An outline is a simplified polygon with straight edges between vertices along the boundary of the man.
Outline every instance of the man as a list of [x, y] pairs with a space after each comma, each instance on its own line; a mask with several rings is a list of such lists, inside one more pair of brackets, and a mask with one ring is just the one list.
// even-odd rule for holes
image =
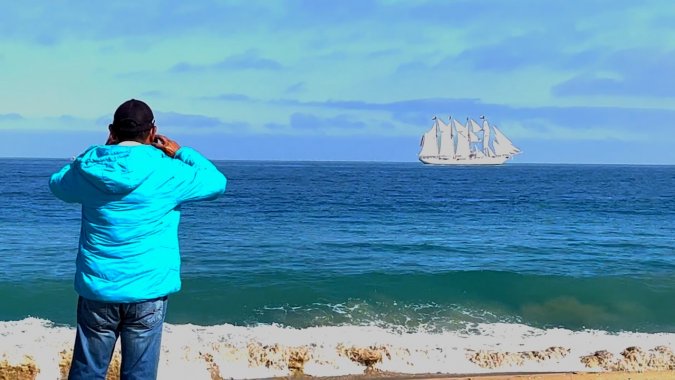
[[79, 295], [77, 310], [77, 331], [69, 379], [105, 379], [117, 337], [121, 337], [121, 379], [156, 379], [163, 322], [166, 314], [167, 296], [180, 290], [180, 260], [177, 234], [181, 204], [190, 201], [213, 199], [225, 192], [226, 179], [211, 162], [192, 149], [180, 146], [173, 140], [157, 134], [152, 111], [146, 103], [132, 99], [119, 106], [109, 127], [110, 134], [106, 145], [92, 146], [61, 170], [51, 176], [49, 186], [54, 195], [64, 201], [82, 204], [81, 234], [76, 264], [75, 289]]

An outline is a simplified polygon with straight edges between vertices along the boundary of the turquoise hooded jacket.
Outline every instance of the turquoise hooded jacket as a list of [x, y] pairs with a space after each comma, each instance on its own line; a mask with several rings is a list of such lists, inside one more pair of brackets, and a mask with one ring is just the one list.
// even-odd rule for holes
[[54, 195], [63, 201], [82, 204], [82, 219], [78, 254], [76, 260], [75, 289], [82, 297], [93, 300], [115, 303], [135, 302], [164, 296], [178, 291], [181, 287], [178, 230], [181, 204], [185, 202], [213, 199], [224, 193], [227, 181], [224, 175], [207, 159], [191, 148], [181, 147], [173, 159], [152, 145], [123, 146], [117, 145], [100, 145], [91, 147], [50, 178], [49, 185]]

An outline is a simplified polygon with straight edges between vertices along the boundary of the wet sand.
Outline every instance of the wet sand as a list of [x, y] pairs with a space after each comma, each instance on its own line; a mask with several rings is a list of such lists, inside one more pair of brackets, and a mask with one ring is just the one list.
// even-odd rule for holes
[[[654, 371], [641, 373], [629, 372], [616, 372], [586, 373], [582, 372], [568, 373], [520, 373], [488, 374], [466, 375], [423, 375], [411, 376], [390, 374], [392, 376], [368, 376], [358, 377], [361, 379], [376, 379], [380, 378], [384, 379], [388, 378], [395, 379], [409, 379], [420, 380], [425, 379], [442, 380], [446, 379], [459, 380], [469, 380], [473, 379], [480, 380], [630, 380], [670, 380], [675, 379], [675, 371]], [[330, 380], [338, 380], [341, 378], [330, 378]], [[317, 378], [323, 380], [329, 380], [329, 378]]]
[[[450, 379], [456, 380], [587, 380], [656, 380], [675, 379], [675, 371], [671, 370], [661, 371], [631, 372], [627, 371], [593, 372], [543, 373], [506, 373], [484, 374], [420, 374], [414, 375], [373, 371], [367, 374], [359, 375], [320, 377], [315, 377], [297, 373], [295, 375], [281, 378], [301, 380], [306, 379], [329, 380], [354, 380], [377, 379], [390, 379], [397, 380], [406, 379], [421, 380], [425, 379], [436, 380]], [[46, 378], [46, 376], [40, 376], [40, 371], [36, 364], [29, 359], [19, 364], [11, 364], [5, 360], [0, 360], [0, 380], [36, 380]], [[118, 380], [119, 376], [120, 356], [116, 353], [113, 358], [106, 380]], [[59, 374], [58, 379], [66, 379], [70, 360], [70, 353], [62, 352], [59, 367]], [[211, 380], [225, 380], [217, 372], [217, 365], [211, 373]], [[158, 377], [164, 379], [174, 380], [164, 377]]]
[[641, 373], [629, 372], [613, 372], [591, 373], [562, 373], [540, 374], [511, 374], [489, 375], [463, 376], [453, 376], [425, 377], [427, 378], [440, 379], [467, 380], [471, 379], [490, 380], [629, 380], [652, 380], [675, 379], [675, 371], [659, 371], [655, 372], [645, 372]]
[[[442, 374], [429, 374], [411, 375], [391, 373], [375, 373], [366, 375], [331, 377], [291, 376], [285, 378], [299, 380], [309, 379], [326, 380], [354, 380], [377, 379], [392, 379], [397, 380], [408, 379], [421, 380], [425, 379], [436, 380], [450, 379], [456, 380], [583, 380], [675, 380], [675, 371], [650, 371], [648, 372], [598, 372], [552, 373], [513, 373], [462, 375]], [[35, 380], [39, 378], [39, 371], [35, 365], [28, 363], [17, 365], [10, 365], [6, 362], [0, 361], [0, 380]], [[119, 379], [119, 369], [113, 367], [109, 372], [106, 380], [114, 380]], [[61, 379], [67, 379], [67, 368], [61, 366]], [[221, 376], [214, 375], [211, 380], [224, 380]]]
[[408, 377], [400, 377], [407, 379], [441, 379], [464, 380], [476, 379], [483, 380], [629, 380], [654, 380], [675, 379], [675, 371], [665, 371], [663, 372], [653, 372], [637, 373], [619, 372], [597, 373], [563, 373], [541, 374], [511, 374], [489, 375], [462, 376], [416, 377], [412, 378]]

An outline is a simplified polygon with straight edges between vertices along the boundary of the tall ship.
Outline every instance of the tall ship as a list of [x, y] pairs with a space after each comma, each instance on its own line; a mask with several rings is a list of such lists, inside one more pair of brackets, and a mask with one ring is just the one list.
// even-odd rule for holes
[[465, 125], [450, 116], [447, 124], [437, 117], [433, 117], [434, 125], [422, 136], [419, 160], [425, 164], [444, 165], [497, 165], [502, 164], [521, 152], [495, 125], [490, 125], [485, 117], [481, 116], [481, 125], [468, 117]]

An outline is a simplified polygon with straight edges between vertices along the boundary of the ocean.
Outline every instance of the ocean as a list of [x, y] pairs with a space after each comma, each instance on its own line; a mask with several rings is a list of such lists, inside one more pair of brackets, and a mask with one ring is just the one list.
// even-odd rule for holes
[[[217, 200], [183, 205], [180, 229], [183, 289], [170, 297], [167, 321], [166, 352], [178, 353], [183, 345], [170, 343], [200, 336], [194, 345], [222, 344], [231, 347], [272, 344], [288, 347], [306, 344], [309, 348], [358, 346], [389, 347], [388, 355], [375, 368], [405, 372], [481, 372], [484, 368], [469, 361], [446, 368], [449, 351], [460, 356], [481, 349], [540, 349], [561, 345], [577, 353], [575, 366], [563, 360], [548, 366], [532, 363], [532, 370], [563, 368], [577, 370], [579, 355], [592, 353], [593, 347], [617, 352], [629, 345], [642, 344], [646, 350], [659, 343], [673, 347], [675, 333], [675, 166], [509, 164], [489, 167], [437, 167], [417, 163], [216, 161], [216, 165], [228, 178], [227, 194]], [[35, 348], [26, 342], [51, 342], [58, 347], [72, 345], [76, 298], [72, 285], [80, 222], [79, 206], [60, 202], [48, 192], [48, 177], [69, 161], [45, 159], [0, 159], [0, 301], [0, 350], [11, 351], [18, 345], [30, 354]], [[324, 375], [356, 373], [364, 369], [339, 355], [319, 360], [318, 350], [306, 364], [305, 373]], [[223, 377], [284, 376], [290, 369], [256, 368], [249, 362], [233, 375], [223, 363], [219, 369]], [[410, 361], [410, 354], [435, 343], [446, 358]], [[409, 351], [408, 359], [396, 362], [395, 341]]]

